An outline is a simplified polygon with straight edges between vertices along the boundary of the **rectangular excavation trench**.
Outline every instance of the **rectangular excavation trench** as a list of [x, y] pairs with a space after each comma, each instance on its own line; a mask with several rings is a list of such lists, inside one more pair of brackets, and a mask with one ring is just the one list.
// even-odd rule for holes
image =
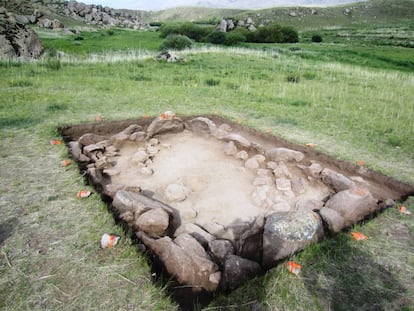
[[172, 112], [166, 112], [154, 118], [63, 126], [59, 130], [72, 155], [95, 188], [109, 204], [112, 211], [146, 248], [164, 270], [178, 282], [181, 293], [176, 294], [183, 309], [191, 309], [193, 304], [187, 293], [197, 297], [235, 289], [246, 280], [271, 268], [308, 245], [320, 241], [331, 234], [344, 230], [379, 211], [394, 205], [394, 201], [414, 192], [414, 187], [358, 165], [335, 159], [308, 146], [296, 145], [273, 135], [252, 129], [216, 115], [176, 117]]

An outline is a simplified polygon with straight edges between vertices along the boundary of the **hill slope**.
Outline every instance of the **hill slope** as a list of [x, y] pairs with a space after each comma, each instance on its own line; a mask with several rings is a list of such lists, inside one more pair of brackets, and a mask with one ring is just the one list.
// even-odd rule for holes
[[286, 7], [276, 7], [268, 9], [256, 10], [244, 10], [216, 9], [193, 7], [185, 7], [169, 9], [157, 12], [153, 12], [148, 18], [152, 21], [185, 21], [183, 20], [204, 21], [215, 18], [232, 17], [234, 21], [241, 20], [246, 20], [248, 17], [252, 19], [256, 25], [265, 24], [275, 22], [286, 25], [290, 25], [302, 30], [332, 27], [347, 27], [359, 25], [380, 25], [402, 23], [410, 23], [414, 14], [414, 0], [398, 0], [394, 1], [378, 0], [371, 0], [369, 1], [356, 3], [332, 7], [298, 7], [294, 6]]

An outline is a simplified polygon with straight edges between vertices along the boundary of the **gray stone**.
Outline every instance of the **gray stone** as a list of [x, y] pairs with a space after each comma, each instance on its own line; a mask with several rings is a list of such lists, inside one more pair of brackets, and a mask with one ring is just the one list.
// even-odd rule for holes
[[[129, 192], [133, 192], [137, 193], [141, 192], [142, 189], [138, 186], [128, 186], [120, 184], [112, 183], [106, 184], [103, 190], [104, 193], [112, 198], [114, 198], [115, 194], [119, 191], [121, 190]], [[105, 174], [105, 169], [104, 172]]]
[[232, 140], [224, 145], [224, 153], [229, 156], [235, 156], [237, 154], [238, 150], [236, 146]]
[[141, 163], [145, 163], [145, 162], [149, 157], [148, 153], [147, 152], [143, 150], [138, 150], [132, 157], [131, 162], [135, 164]]
[[181, 233], [187, 233], [189, 234], [196, 239], [199, 243], [205, 247], [208, 246], [206, 245], [216, 239], [215, 238], [215, 237], [197, 225], [192, 223], [189, 223], [185, 224], [183, 229]]
[[327, 168], [326, 168], [321, 172], [322, 180], [323, 182], [334, 189], [337, 193], [338, 192], [356, 187], [355, 186], [355, 183], [351, 180], [342, 174]]
[[277, 178], [276, 181], [276, 188], [281, 191], [291, 191], [292, 189], [291, 181], [289, 179], [285, 178]]
[[301, 199], [297, 201], [295, 205], [295, 210], [302, 211], [316, 211], [320, 210], [323, 206], [324, 204], [323, 202], [319, 200], [309, 199]]
[[320, 163], [314, 162], [310, 165], [311, 166], [305, 167], [305, 173], [310, 176], [314, 178], [319, 178], [321, 173], [323, 169], [323, 168]]
[[188, 197], [189, 193], [190, 192], [188, 188], [181, 184], [169, 184], [165, 190], [164, 194], [167, 201], [172, 202], [179, 202], [183, 201]]
[[164, 236], [169, 225], [169, 215], [164, 209], [160, 208], [155, 208], [145, 212], [137, 218], [134, 225], [137, 230], [143, 231], [151, 236]]
[[245, 167], [250, 170], [257, 170], [260, 166], [260, 165], [256, 158], [254, 157], [247, 159], [245, 163]]
[[178, 133], [183, 131], [184, 129], [184, 125], [183, 121], [179, 118], [174, 116], [172, 118], [168, 118], [164, 117], [161, 115], [154, 119], [147, 129], [147, 139], [151, 138], [154, 136], [158, 134], [170, 132], [171, 133]]
[[292, 179], [291, 182], [292, 189], [295, 194], [304, 194], [307, 190], [308, 186], [308, 182], [302, 177], [299, 177]]
[[220, 240], [214, 240], [209, 242], [208, 245], [209, 250], [216, 262], [222, 267], [223, 267], [226, 261], [230, 255], [234, 255], [235, 253], [234, 248], [231, 242], [227, 240], [223, 240], [219, 239]]
[[286, 164], [282, 161], [280, 161], [276, 162], [268, 162], [268, 165], [271, 163], [270, 165], [273, 169], [273, 173], [276, 178], [292, 178], [292, 176]]
[[223, 275], [223, 279], [224, 287], [229, 290], [233, 290], [242, 284], [247, 280], [257, 275], [261, 270], [261, 268], [259, 264], [253, 261], [234, 255], [230, 255], [226, 261], [224, 267]]
[[205, 251], [201, 246], [197, 246], [197, 241], [188, 235], [177, 237], [174, 242], [169, 237], [165, 237], [158, 239], [153, 239], [144, 233], [140, 232], [136, 236], [158, 256], [165, 266], [169, 274], [177, 278], [180, 283], [186, 285], [193, 287], [193, 291], [197, 291], [203, 289], [212, 292], [216, 290], [220, 281], [220, 274], [217, 265], [213, 262]]
[[301, 212], [277, 212], [268, 216], [264, 227], [263, 240], [263, 266], [269, 268], [274, 267], [278, 261], [295, 253], [301, 250], [306, 246], [317, 241], [323, 237], [323, 229], [321, 220], [317, 214], [313, 212]]
[[232, 141], [240, 148], [250, 148], [251, 146], [251, 142], [241, 135], [233, 133], [229, 134], [225, 137], [226, 142], [227, 141]]
[[22, 24], [16, 22], [16, 20], [12, 14], [6, 13], [10, 18], [0, 18], [0, 57], [36, 58], [38, 58], [42, 54], [44, 50], [39, 38], [35, 32], [31, 29]]
[[236, 158], [244, 161], [247, 160], [249, 155], [248, 154], [245, 150], [242, 150], [236, 154]]
[[274, 148], [266, 151], [265, 156], [271, 161], [287, 161], [289, 162], [294, 161], [299, 162], [303, 160], [304, 156], [304, 154], [298, 151], [286, 148]]
[[91, 133], [88, 133], [83, 135], [78, 139], [78, 141], [82, 147], [86, 146], [99, 143], [100, 142], [109, 139], [105, 136], [99, 135]]
[[381, 209], [372, 195], [367, 189], [361, 188], [352, 188], [337, 193], [327, 201], [324, 207], [320, 209], [320, 214], [323, 219], [328, 225], [330, 232], [338, 232], [345, 228], [354, 224], [375, 211]]
[[203, 117], [197, 117], [185, 123], [185, 128], [195, 133], [200, 134], [210, 134], [214, 135], [217, 131], [217, 127], [213, 121], [207, 118]]
[[127, 211], [132, 211], [137, 218], [144, 212], [150, 209], [157, 208], [162, 208], [167, 211], [170, 215], [174, 214], [173, 210], [168, 206], [158, 201], [152, 199], [148, 197], [141, 194], [130, 191], [121, 190], [116, 192], [114, 199], [112, 203], [113, 207], [121, 214]]

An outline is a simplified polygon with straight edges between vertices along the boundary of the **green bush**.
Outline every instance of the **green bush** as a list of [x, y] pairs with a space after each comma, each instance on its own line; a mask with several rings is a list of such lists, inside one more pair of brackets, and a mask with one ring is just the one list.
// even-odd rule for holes
[[311, 39], [311, 41], [315, 43], [319, 43], [323, 41], [322, 37], [320, 37], [322, 36], [318, 34], [314, 34]]
[[238, 43], [245, 42], [246, 40], [246, 36], [240, 32], [229, 32], [227, 35], [227, 39], [225, 43], [225, 44], [230, 46], [233, 45], [237, 45]]
[[164, 24], [159, 28], [160, 36], [161, 38], [165, 38], [172, 34], [177, 34], [185, 36], [194, 40], [195, 41], [199, 42], [214, 30], [210, 27], [200, 26], [190, 22], [185, 23], [168, 23]]
[[281, 43], [296, 43], [299, 41], [299, 37], [298, 33], [293, 27], [287, 26], [283, 26], [281, 30], [282, 32], [283, 38], [283, 42]]
[[212, 79], [214, 78], [210, 78], [206, 80], [205, 79], [205, 84], [208, 86], [216, 86], [220, 84], [220, 80]]
[[172, 34], [167, 37], [162, 44], [160, 48], [160, 50], [166, 50], [170, 49], [177, 50], [182, 50], [186, 48], [190, 48], [192, 46], [192, 42], [190, 38], [186, 36], [177, 34]]
[[224, 32], [218, 31], [214, 31], [207, 35], [207, 36], [205, 39], [205, 41], [210, 43], [217, 44], [225, 44], [227, 40], [227, 34]]
[[283, 26], [276, 24], [269, 24], [271, 25], [264, 26], [251, 33], [246, 35], [246, 41], [250, 42], [263, 43], [295, 43], [299, 41], [299, 37], [298, 33], [294, 28], [287, 26]]

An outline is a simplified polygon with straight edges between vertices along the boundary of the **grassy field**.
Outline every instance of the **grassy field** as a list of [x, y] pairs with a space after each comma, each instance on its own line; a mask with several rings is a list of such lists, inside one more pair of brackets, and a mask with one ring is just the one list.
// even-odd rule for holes
[[[71, 36], [52, 37], [51, 33], [40, 33], [51, 56], [64, 52], [64, 57], [48, 57], [33, 63], [0, 61], [0, 177], [0, 208], [2, 216], [0, 226], [0, 308], [6, 310], [72, 310], [76, 309], [123, 310], [172, 310], [177, 308], [164, 289], [152, 283], [150, 268], [129, 237], [116, 224], [97, 194], [84, 201], [76, 198], [77, 190], [87, 187], [74, 164], [65, 169], [61, 162], [68, 156], [65, 146], [50, 146], [49, 141], [58, 137], [56, 129], [59, 125], [94, 122], [96, 116], [103, 116], [107, 120], [121, 120], [173, 110], [179, 115], [217, 113], [261, 130], [265, 130], [299, 143], [315, 142], [319, 150], [354, 163], [363, 159], [367, 167], [414, 184], [414, 75], [411, 66], [400, 66], [397, 61], [412, 63], [412, 51], [401, 47], [377, 48], [332, 43], [279, 46], [273, 45], [238, 48], [202, 47], [179, 53], [184, 61], [176, 63], [160, 63], [153, 60], [161, 42], [156, 33], [114, 30], [81, 34], [83, 41]], [[303, 272], [298, 276], [289, 275], [282, 265], [255, 279], [228, 295], [217, 297], [204, 310], [294, 310], [411, 310], [414, 305], [414, 216], [402, 216], [394, 207], [356, 229], [370, 236], [368, 241], [356, 242], [345, 232], [292, 257], [303, 265]], [[108, 251], [99, 249], [100, 236], [107, 231], [122, 235], [121, 245]], [[414, 212], [413, 199], [405, 204]]]

